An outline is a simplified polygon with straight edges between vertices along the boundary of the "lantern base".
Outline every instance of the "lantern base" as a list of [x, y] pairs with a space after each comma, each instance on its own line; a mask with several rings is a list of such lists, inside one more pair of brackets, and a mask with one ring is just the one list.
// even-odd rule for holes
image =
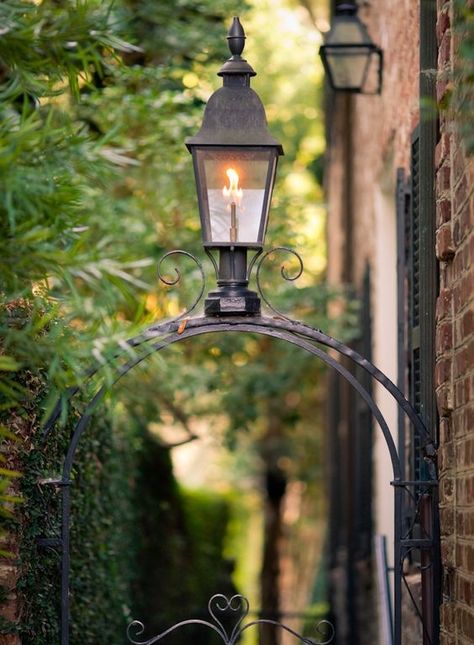
[[210, 316], [255, 315], [260, 314], [260, 299], [256, 293], [242, 286], [224, 286], [214, 291], [210, 292], [205, 300], [205, 314]]
[[255, 315], [260, 314], [260, 299], [257, 293], [248, 289], [247, 262], [247, 247], [224, 247], [219, 249], [220, 253], [217, 284], [219, 288], [209, 293], [205, 301], [205, 313], [212, 316]]

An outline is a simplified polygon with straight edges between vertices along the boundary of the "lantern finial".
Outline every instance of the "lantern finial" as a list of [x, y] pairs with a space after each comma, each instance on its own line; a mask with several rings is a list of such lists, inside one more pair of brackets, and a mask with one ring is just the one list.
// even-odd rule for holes
[[240, 22], [239, 17], [234, 17], [231, 27], [229, 29], [227, 37], [228, 43], [229, 48], [232, 55], [239, 58], [244, 48], [246, 36], [242, 25]]
[[257, 75], [253, 69], [241, 55], [245, 45], [246, 36], [242, 25], [238, 17], [234, 17], [231, 25], [228, 31], [227, 39], [229, 48], [232, 55], [224, 64], [219, 71], [218, 75], [224, 78], [224, 86], [227, 80], [232, 77], [239, 76], [243, 78], [244, 81], [248, 86], [250, 77]]

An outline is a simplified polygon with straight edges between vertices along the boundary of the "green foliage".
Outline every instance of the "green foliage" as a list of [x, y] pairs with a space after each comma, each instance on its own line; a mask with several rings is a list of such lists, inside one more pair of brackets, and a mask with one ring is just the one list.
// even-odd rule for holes
[[[229, 501], [213, 493], [180, 489], [173, 478], [169, 453], [157, 444], [150, 436], [145, 442], [137, 487], [137, 499], [140, 499], [138, 526], [138, 532], [140, 537], [139, 566], [137, 578], [135, 616], [146, 623], [147, 633], [155, 634], [178, 621], [191, 617], [203, 617], [202, 612], [212, 594], [219, 592], [234, 592], [230, 577], [231, 567], [224, 557], [225, 542], [230, 516]], [[177, 643], [195, 642], [203, 645], [209, 641], [209, 634], [200, 628], [190, 628], [177, 635], [173, 640]]]
[[[57, 491], [38, 487], [37, 478], [59, 474], [71, 423], [55, 428], [45, 447], [39, 442], [39, 424], [66, 386], [80, 384], [91, 355], [99, 362], [151, 315], [163, 315], [163, 299], [151, 285], [156, 279], [150, 267], [162, 248], [156, 245], [157, 233], [166, 232], [161, 243], [170, 244], [170, 232], [181, 230], [181, 244], [197, 244], [196, 226], [191, 215], [194, 199], [189, 168], [185, 179], [180, 175], [188, 156], [182, 144], [185, 134], [195, 127], [202, 98], [189, 88], [192, 75], [216, 56], [216, 32], [223, 32], [223, 15], [237, 3], [223, 1], [218, 12], [210, 1], [180, 3], [172, 8], [168, 2], [116, 3], [43, 0], [40, 4], [7, 0], [0, 7], [3, 28], [0, 48], [0, 255], [1, 259], [0, 354], [1, 437], [3, 447], [0, 491], [5, 530], [21, 537], [21, 591], [26, 605], [21, 628], [23, 643], [57, 643], [59, 589], [56, 553], [37, 555], [36, 537], [58, 533], [59, 508]], [[73, 642], [121, 642], [132, 605], [132, 578], [140, 590], [134, 544], [137, 506], [133, 486], [140, 450], [122, 406], [119, 423], [106, 413], [88, 432], [81, 443], [74, 473], [72, 523], [72, 586]], [[22, 513], [11, 509], [21, 498], [10, 491], [22, 467], [21, 491], [24, 501]], [[160, 461], [155, 466], [171, 479], [167, 462]], [[192, 49], [207, 52], [197, 60], [189, 55]], [[193, 540], [180, 537], [180, 525], [174, 540]], [[152, 504], [161, 504], [159, 490]]]
[[442, 77], [448, 72], [442, 71], [441, 81], [448, 80], [449, 88], [440, 106], [441, 110], [447, 113], [448, 117], [454, 120], [465, 143], [467, 155], [472, 155], [474, 151], [473, 107], [474, 103], [474, 9], [471, 4], [465, 0], [457, 0], [454, 4], [454, 17], [452, 29], [456, 44], [455, 65], [451, 78], [446, 79]]
[[[104, 410], [101, 417], [94, 423], [80, 444], [76, 467], [73, 472], [71, 490], [71, 609], [73, 617], [71, 643], [95, 643], [105, 638], [116, 643], [122, 642], [129, 616], [126, 608], [131, 606], [130, 584], [135, 574], [136, 553], [134, 535], [130, 528], [135, 525], [134, 491], [131, 485], [137, 466], [137, 453], [129, 448], [135, 441], [133, 426], [119, 428], [113, 423], [111, 414]], [[21, 628], [22, 642], [43, 645], [58, 642], [59, 577], [58, 572], [58, 553], [38, 550], [36, 538], [58, 535], [60, 531], [59, 520], [60, 490], [54, 487], [37, 485], [38, 479], [59, 474], [70, 431], [69, 425], [50, 436], [45, 444], [36, 440], [28, 441], [23, 463], [25, 473], [22, 483], [25, 506], [21, 522], [22, 546], [20, 556], [21, 576], [20, 589], [25, 604]]]
[[142, 286], [134, 276], [141, 263], [130, 263], [125, 244], [117, 244], [117, 205], [102, 199], [102, 191], [117, 171], [104, 157], [105, 138], [97, 140], [78, 113], [76, 100], [84, 87], [93, 92], [93, 79], [117, 65], [115, 48], [130, 49], [116, 37], [110, 26], [110, 10], [105, 3], [58, 3], [47, 0], [39, 4], [11, 1], [2, 3], [0, 10], [6, 28], [0, 43], [0, 111], [2, 123], [0, 133], [0, 227], [1, 285], [0, 331], [2, 339], [0, 383], [1, 409], [7, 410], [19, 405], [29, 395], [15, 383], [18, 369], [46, 369], [51, 402], [60, 390], [77, 380], [85, 356], [90, 354], [92, 338], [113, 335], [113, 315], [121, 303], [136, 300], [132, 288]]
[[[223, 555], [229, 512], [228, 503], [212, 494], [181, 491], [173, 476], [169, 453], [143, 432], [143, 428], [124, 419], [117, 424], [117, 409], [101, 413], [81, 441], [71, 484], [71, 580], [72, 644], [101, 642], [104, 638], [114, 643], [125, 643], [125, 628], [132, 618], [142, 618], [150, 630], [159, 630], [178, 619], [181, 611], [198, 611], [215, 591], [230, 588], [230, 571]], [[25, 475], [21, 484], [26, 506], [21, 523], [22, 545], [20, 560], [22, 574], [20, 589], [25, 606], [20, 633], [25, 644], [45, 645], [58, 642], [58, 609], [59, 594], [58, 553], [37, 550], [36, 538], [59, 534], [59, 489], [37, 485], [37, 479], [58, 474], [70, 429], [66, 427], [48, 438], [46, 444], [29, 441], [23, 460]], [[201, 633], [196, 635], [197, 642], [206, 642]]]
[[474, 8], [469, 3], [457, 1], [455, 32], [459, 40], [459, 56], [458, 67], [455, 71], [454, 109], [458, 112], [461, 133], [466, 143], [466, 150], [469, 155], [474, 154], [474, 129], [473, 125], [474, 87]]

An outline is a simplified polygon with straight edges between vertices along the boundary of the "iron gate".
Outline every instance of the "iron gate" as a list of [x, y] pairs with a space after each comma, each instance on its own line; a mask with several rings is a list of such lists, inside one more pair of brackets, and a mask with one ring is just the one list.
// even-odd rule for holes
[[[393, 645], [402, 645], [402, 586], [406, 588], [422, 625], [424, 645], [436, 645], [438, 638], [437, 622], [440, 566], [436, 450], [431, 436], [417, 412], [392, 381], [369, 361], [351, 348], [320, 330], [289, 318], [273, 307], [263, 292], [260, 281], [260, 270], [265, 259], [276, 251], [290, 252], [298, 258], [301, 265], [297, 275], [290, 277], [282, 265], [281, 274], [285, 280], [294, 280], [302, 274], [303, 266], [300, 257], [290, 249], [278, 247], [266, 252], [257, 263], [256, 280], [259, 293], [273, 315], [221, 316], [190, 316], [201, 300], [205, 290], [205, 274], [199, 261], [188, 252], [180, 250], [168, 253], [161, 260], [158, 273], [161, 280], [169, 285], [176, 285], [182, 277], [176, 267], [176, 279], [168, 280], [159, 272], [164, 259], [177, 254], [192, 259], [201, 273], [202, 285], [198, 296], [190, 308], [175, 319], [155, 324], [127, 342], [128, 347], [134, 350], [132, 355], [121, 352], [128, 360], [116, 368], [113, 382], [104, 382], [95, 392], [87, 404], [72, 433], [60, 477], [40, 480], [40, 485], [55, 487], [61, 497], [61, 534], [59, 538], [44, 537], [40, 541], [42, 546], [59, 549], [61, 561], [60, 645], [69, 645], [71, 620], [69, 592], [70, 582], [70, 516], [72, 485], [71, 474], [79, 442], [87, 428], [99, 403], [114, 384], [148, 357], [182, 341], [207, 334], [224, 333], [251, 333], [282, 340], [307, 352], [320, 360], [346, 380], [365, 402], [381, 431], [390, 455], [392, 469], [391, 482], [394, 492], [394, 596]], [[128, 636], [131, 644], [151, 645], [180, 627], [190, 624], [201, 624], [217, 633], [226, 645], [234, 645], [242, 632], [252, 626], [265, 623], [277, 624], [283, 629], [308, 645], [323, 645], [333, 641], [334, 631], [325, 621], [323, 640], [319, 642], [302, 636], [284, 625], [264, 619], [242, 623], [248, 612], [248, 601], [240, 594], [230, 598], [218, 593], [209, 600], [208, 611], [213, 622], [190, 618], [145, 641], [136, 640], [144, 631], [144, 626], [136, 620], [128, 627]], [[388, 425], [375, 400], [347, 368], [335, 358], [334, 354], [347, 359], [364, 370], [390, 394], [406, 417], [413, 432], [418, 437], [428, 474], [425, 480], [404, 480], [398, 452]], [[420, 550], [423, 594], [423, 607], [419, 606], [410, 589], [404, 573], [404, 563], [414, 550]], [[236, 620], [230, 632], [224, 628], [218, 616], [224, 612], [235, 614]], [[403, 504], [411, 504], [415, 509], [410, 527], [403, 526]], [[53, 428], [61, 413], [59, 402], [45, 427], [46, 435]], [[76, 386], [65, 393], [69, 401], [79, 392]], [[90, 370], [87, 376], [91, 378], [99, 372], [100, 368]], [[250, 266], [249, 273], [257, 261], [258, 252]], [[113, 358], [120, 359], [120, 352]]]

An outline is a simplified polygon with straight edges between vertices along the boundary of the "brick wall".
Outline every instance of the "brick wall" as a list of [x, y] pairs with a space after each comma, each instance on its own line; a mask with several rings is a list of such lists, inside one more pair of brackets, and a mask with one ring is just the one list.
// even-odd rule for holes
[[[472, 401], [474, 390], [474, 166], [466, 151], [465, 133], [467, 100], [458, 111], [460, 65], [457, 51], [462, 38], [454, 12], [473, 5], [471, 0], [437, 0], [437, 29], [438, 55], [437, 100], [440, 107], [440, 139], [436, 149], [436, 254], [439, 261], [440, 293], [437, 303], [436, 330], [436, 391], [440, 422], [440, 448], [439, 453], [443, 580], [443, 603], [441, 609], [441, 644], [474, 645], [474, 406]], [[377, 215], [385, 204], [374, 199], [376, 189], [390, 196], [393, 189], [391, 182], [397, 168], [402, 167], [409, 173], [410, 134], [419, 119], [418, 62], [419, 2], [374, 0], [370, 3], [361, 3], [361, 15], [375, 41], [383, 47], [385, 56], [385, 84], [382, 97], [336, 97], [331, 114], [333, 133], [329, 141], [326, 181], [329, 217], [328, 225], [329, 281], [339, 282], [349, 278], [356, 286], [360, 284], [366, 262], [372, 264], [374, 281], [378, 279], [375, 251], [382, 242], [377, 240]], [[351, 174], [350, 194], [344, 195], [349, 171]], [[350, 266], [344, 279], [344, 262], [348, 257]], [[351, 146], [345, 151], [343, 142], [349, 138]], [[344, 120], [343, 110], [350, 111], [350, 119]]]
[[440, 104], [446, 106], [440, 117], [441, 138], [436, 151], [437, 179], [436, 183], [437, 213], [436, 253], [440, 263], [440, 293], [437, 304], [436, 369], [437, 400], [440, 418], [440, 497], [443, 571], [443, 604], [441, 610], [441, 643], [447, 645], [453, 643], [474, 644], [474, 406], [472, 401], [474, 390], [474, 239], [473, 225], [474, 201], [473, 189], [474, 169], [465, 152], [465, 145], [459, 132], [460, 115], [456, 113], [455, 104], [447, 100], [457, 79], [457, 56], [459, 37], [456, 30], [453, 2], [438, 2], [437, 38], [439, 47], [437, 97]]

